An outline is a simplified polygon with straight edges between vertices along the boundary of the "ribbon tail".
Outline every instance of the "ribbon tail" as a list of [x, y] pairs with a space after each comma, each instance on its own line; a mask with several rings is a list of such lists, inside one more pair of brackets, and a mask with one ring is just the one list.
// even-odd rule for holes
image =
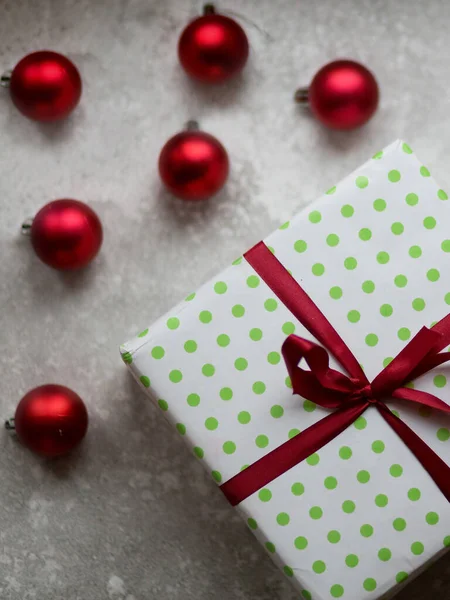
[[438, 333], [425, 327], [423, 327], [392, 361], [376, 376], [371, 385], [374, 396], [379, 398], [384, 396], [391, 395], [392, 391], [413, 378], [413, 373], [422, 360], [426, 363], [429, 354], [440, 337]]
[[395, 390], [391, 395], [395, 398], [406, 400], [430, 407], [445, 413], [450, 413], [450, 406], [435, 396], [427, 392], [409, 388], [403, 387]]
[[434, 332], [435, 331], [441, 335], [440, 340], [435, 344], [434, 350], [436, 353], [441, 351], [446, 346], [450, 344], [450, 314], [448, 314], [443, 318], [431, 328]]
[[370, 403], [360, 401], [349, 404], [325, 417], [258, 460], [223, 484], [220, 488], [231, 505], [235, 506], [304, 460], [327, 444], [351, 425], [368, 407]]
[[387, 406], [378, 403], [377, 407], [381, 415], [403, 441], [429, 474], [448, 501], [450, 502], [450, 467], [410, 428], [390, 411]]
[[438, 354], [426, 356], [410, 374], [408, 379], [413, 380], [422, 375], [442, 364], [447, 363], [450, 359], [450, 352], [447, 352]]

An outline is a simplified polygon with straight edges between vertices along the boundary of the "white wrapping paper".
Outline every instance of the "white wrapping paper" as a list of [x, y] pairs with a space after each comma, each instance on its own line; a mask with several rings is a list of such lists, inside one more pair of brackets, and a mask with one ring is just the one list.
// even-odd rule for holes
[[[424, 324], [428, 326], [450, 312], [450, 201], [407, 145], [399, 141], [386, 148], [264, 241], [312, 298], [360, 361], [370, 381]], [[374, 409], [368, 409], [357, 422], [318, 452], [245, 500], [237, 507], [253, 532], [306, 600], [380, 598], [391, 593], [450, 546], [450, 506], [425, 470]], [[208, 470], [218, 485], [329, 413], [325, 410], [293, 394], [280, 352], [283, 341], [290, 332], [312, 338], [243, 259], [238, 260], [121, 349], [123, 359]], [[450, 464], [450, 417], [388, 399], [389, 406], [446, 461]], [[415, 386], [449, 401], [450, 370], [445, 365], [413, 382]]]

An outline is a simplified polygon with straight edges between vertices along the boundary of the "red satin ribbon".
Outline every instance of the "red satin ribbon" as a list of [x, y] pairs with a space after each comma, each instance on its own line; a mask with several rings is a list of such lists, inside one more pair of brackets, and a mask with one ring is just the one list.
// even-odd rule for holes
[[[423, 327], [393, 360], [369, 383], [356, 358], [317, 306], [266, 246], [261, 241], [244, 255], [247, 261], [291, 312], [322, 345], [291, 334], [282, 345], [282, 352], [292, 382], [293, 392], [325, 408], [336, 410], [240, 472], [221, 486], [223, 492], [232, 505], [238, 504], [324, 446], [346, 429], [371, 405], [377, 409], [381, 415], [408, 447], [427, 471], [450, 503], [450, 467], [416, 434], [387, 407], [382, 398], [392, 397], [427, 406], [446, 413], [450, 413], [450, 406], [435, 396], [426, 392], [404, 387], [407, 382], [450, 360], [450, 352], [438, 353], [450, 343], [450, 314], [445, 317], [431, 329]], [[330, 368], [328, 353], [332, 354], [349, 375], [344, 374]], [[304, 370], [298, 365], [303, 358], [311, 370]]]

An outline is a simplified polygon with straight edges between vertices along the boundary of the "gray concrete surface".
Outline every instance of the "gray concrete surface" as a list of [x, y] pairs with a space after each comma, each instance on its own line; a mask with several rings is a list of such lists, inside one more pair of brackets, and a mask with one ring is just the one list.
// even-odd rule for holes
[[[223, 0], [223, 7], [239, 12], [269, 34], [245, 23], [251, 44], [251, 58], [243, 76], [228, 85], [212, 89], [190, 83], [176, 62], [176, 43], [182, 27], [200, 9], [200, 2], [172, 0], [0, 0], [0, 67], [8, 68], [30, 51], [47, 48], [67, 53], [78, 64], [85, 84], [82, 103], [72, 118], [59, 126], [42, 126], [26, 120], [13, 107], [5, 90], [0, 96], [0, 416], [9, 417], [23, 393], [40, 383], [61, 382], [75, 389], [87, 402], [92, 421], [86, 442], [73, 456], [48, 463], [35, 457], [4, 433], [0, 435], [0, 594], [1, 600], [292, 600], [296, 596], [256, 542], [157, 411], [143, 398], [119, 359], [118, 346], [244, 250], [396, 137], [407, 139], [444, 188], [450, 188], [450, 62], [447, 50], [450, 21], [450, 3], [446, 0], [351, 1]], [[18, 235], [20, 222], [48, 201], [65, 195], [89, 202], [102, 217], [106, 236], [101, 256], [86, 272], [68, 276], [54, 272], [37, 262], [27, 241]], [[308, 81], [323, 63], [342, 56], [358, 59], [371, 67], [379, 79], [382, 97], [380, 110], [367, 127], [351, 133], [329, 133], [291, 102], [295, 87]], [[207, 205], [187, 206], [162, 191], [155, 168], [160, 147], [192, 116], [226, 145], [231, 159], [231, 176], [225, 191]], [[450, 564], [445, 557], [399, 595], [399, 600], [443, 599], [450, 597]]]

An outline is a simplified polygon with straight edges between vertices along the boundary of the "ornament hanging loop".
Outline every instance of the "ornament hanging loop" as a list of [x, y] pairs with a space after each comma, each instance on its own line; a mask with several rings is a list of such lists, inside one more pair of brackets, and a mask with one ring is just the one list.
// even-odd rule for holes
[[294, 95], [294, 99], [296, 103], [305, 105], [309, 104], [309, 89], [306, 87], [301, 88], [297, 89]]
[[9, 431], [15, 431], [15, 419], [13, 418], [9, 418], [11, 419], [6, 420], [4, 425], [6, 430]]
[[185, 125], [185, 130], [188, 131], [198, 131], [200, 127], [199, 128], [199, 123], [195, 119], [191, 119], [187, 121]]
[[21, 234], [25, 236], [30, 236], [31, 234], [31, 230], [33, 222], [33, 218], [27, 218], [23, 223], [21, 227]]
[[209, 15], [216, 14], [215, 6], [211, 3], [208, 3], [204, 5], [203, 10], [203, 14], [204, 16]]
[[6, 70], [1, 76], [0, 81], [0, 85], [5, 88], [8, 88], [10, 85], [11, 78], [12, 74], [12, 70]]

